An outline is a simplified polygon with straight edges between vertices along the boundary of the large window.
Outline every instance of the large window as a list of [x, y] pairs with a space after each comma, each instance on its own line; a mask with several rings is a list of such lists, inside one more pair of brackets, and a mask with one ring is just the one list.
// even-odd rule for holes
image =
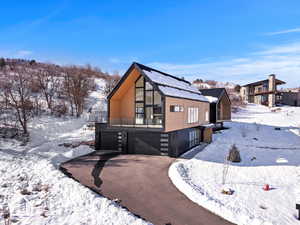
[[199, 145], [200, 141], [200, 130], [198, 129], [194, 129], [190, 131], [189, 132], [189, 146], [190, 148], [195, 146], [198, 145]]
[[144, 79], [142, 76], [136, 81], [135, 94], [135, 109], [136, 107], [135, 114], [135, 123], [138, 124], [144, 124], [144, 114], [145, 116], [144, 107]]
[[162, 117], [163, 119], [162, 110], [162, 100], [161, 96], [158, 92], [153, 89], [153, 87], [150, 82], [146, 81], [142, 76], [136, 81], [136, 89], [135, 102], [136, 108], [135, 113], [136, 111], [136, 116], [135, 118], [136, 124], [157, 125], [162, 125]]
[[188, 123], [197, 123], [199, 120], [199, 109], [196, 107], [189, 107], [188, 110]]

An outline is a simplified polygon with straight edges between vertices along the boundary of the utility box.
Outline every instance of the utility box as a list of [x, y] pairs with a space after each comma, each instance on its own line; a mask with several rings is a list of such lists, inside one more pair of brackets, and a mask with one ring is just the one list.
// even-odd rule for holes
[[213, 130], [212, 127], [205, 127], [203, 133], [203, 142], [207, 143], [211, 143], [212, 141]]

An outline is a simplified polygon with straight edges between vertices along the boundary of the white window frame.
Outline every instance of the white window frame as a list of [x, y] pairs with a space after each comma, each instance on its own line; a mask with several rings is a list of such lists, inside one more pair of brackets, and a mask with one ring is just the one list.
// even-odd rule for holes
[[197, 107], [188, 107], [188, 122], [189, 124], [193, 123], [197, 123], [199, 120], [199, 108]]
[[208, 123], [209, 120], [209, 112], [207, 110], [205, 113], [205, 118]]

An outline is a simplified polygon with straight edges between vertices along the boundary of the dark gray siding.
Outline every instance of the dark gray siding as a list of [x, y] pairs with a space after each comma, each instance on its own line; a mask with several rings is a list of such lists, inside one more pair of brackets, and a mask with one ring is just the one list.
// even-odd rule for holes
[[151, 131], [146, 129], [142, 130], [134, 129], [123, 129], [121, 128], [117, 129], [113, 129], [104, 126], [100, 124], [96, 124], [96, 131], [95, 150], [113, 150], [118, 151], [125, 154], [135, 154], [158, 155], [168, 155], [172, 157], [177, 157], [187, 151], [194, 146], [190, 146], [189, 137], [189, 132], [195, 129], [199, 129], [200, 135], [199, 140], [202, 141], [203, 131], [202, 133], [203, 128], [201, 127], [189, 128], [170, 132], [166, 133], [162, 131]]

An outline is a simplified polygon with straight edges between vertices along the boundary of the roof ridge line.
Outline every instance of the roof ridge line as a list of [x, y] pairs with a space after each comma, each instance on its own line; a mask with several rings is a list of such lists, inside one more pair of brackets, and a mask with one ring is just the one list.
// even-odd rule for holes
[[138, 66], [140, 66], [146, 68], [148, 70], [152, 70], [159, 73], [163, 74], [163, 75], [171, 77], [175, 79], [186, 83], [190, 85], [192, 85], [191, 82], [190, 82], [186, 80], [173, 75], [169, 74], [153, 68], [148, 66], [146, 66], [142, 64], [135, 62], [133, 63], [136, 64]]

